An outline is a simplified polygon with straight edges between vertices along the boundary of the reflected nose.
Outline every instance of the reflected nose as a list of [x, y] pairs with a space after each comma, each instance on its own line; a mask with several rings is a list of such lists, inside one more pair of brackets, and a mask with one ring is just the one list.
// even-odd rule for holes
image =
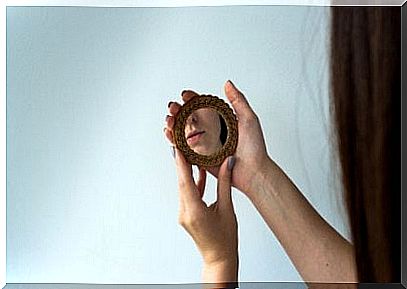
[[186, 124], [189, 125], [194, 124], [198, 122], [197, 115], [196, 117], [195, 113], [192, 113], [187, 119]]

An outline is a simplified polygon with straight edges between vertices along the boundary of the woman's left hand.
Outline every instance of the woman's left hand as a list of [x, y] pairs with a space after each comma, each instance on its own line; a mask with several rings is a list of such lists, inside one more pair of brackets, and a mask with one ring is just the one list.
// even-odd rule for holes
[[201, 168], [198, 182], [195, 183], [192, 172], [192, 166], [187, 162], [182, 154], [178, 149], [174, 147], [175, 152], [176, 168], [178, 177], [179, 199], [180, 203], [179, 212], [179, 222], [191, 236], [196, 244], [204, 260], [203, 277], [203, 283], [222, 283], [237, 282], [238, 264], [238, 244], [237, 221], [233, 206], [231, 194], [231, 174], [234, 163], [234, 157], [227, 158], [220, 167], [218, 178], [217, 195], [217, 201], [209, 206], [202, 200], [205, 188], [206, 176], [206, 171]]

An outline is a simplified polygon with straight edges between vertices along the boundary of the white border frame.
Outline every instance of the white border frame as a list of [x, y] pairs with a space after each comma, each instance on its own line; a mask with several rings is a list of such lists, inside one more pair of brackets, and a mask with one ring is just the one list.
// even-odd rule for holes
[[1, 165], [0, 168], [0, 285], [2, 289], [6, 284], [6, 180], [6, 6], [76, 6], [99, 7], [174, 7], [197, 6], [226, 6], [249, 5], [278, 5], [327, 6], [403, 6], [407, 0], [283, 0], [182, 0], [52, 0], [5, 0], [0, 6], [0, 42], [0, 64], [2, 68], [0, 74], [0, 86], [1, 90], [0, 95], [0, 161]]
[[229, 6], [248, 5], [252, 6], [265, 5], [274, 5], [289, 6], [293, 5], [300, 6], [402, 6], [407, 0], [6, 0], [5, 6], [84, 6], [107, 7], [163, 7], [208, 6]]

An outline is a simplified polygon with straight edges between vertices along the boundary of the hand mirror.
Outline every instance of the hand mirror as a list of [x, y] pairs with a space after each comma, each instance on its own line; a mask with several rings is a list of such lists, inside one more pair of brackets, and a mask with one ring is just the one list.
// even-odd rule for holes
[[229, 105], [219, 98], [211, 95], [202, 95], [194, 97], [185, 103], [180, 109], [175, 118], [174, 131], [174, 138], [177, 148], [182, 151], [183, 155], [189, 163], [204, 167], [219, 166], [227, 156], [233, 155], [236, 149], [238, 136], [237, 123], [236, 117]]

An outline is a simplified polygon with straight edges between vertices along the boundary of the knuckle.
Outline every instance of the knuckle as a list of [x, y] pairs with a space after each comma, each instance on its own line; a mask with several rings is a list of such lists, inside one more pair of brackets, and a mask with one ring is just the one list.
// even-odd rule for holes
[[228, 176], [224, 175], [223, 177], [218, 180], [218, 190], [223, 190], [227, 189], [230, 185], [230, 181], [228, 180]]
[[224, 170], [219, 174], [218, 179], [218, 185], [225, 186], [227, 186], [230, 182], [231, 175], [231, 171], [229, 171], [227, 167], [228, 165], [228, 163], [226, 163], [222, 169]]
[[181, 192], [185, 192], [187, 190], [188, 186], [186, 180], [181, 176], [180, 175], [178, 183], [179, 189]]
[[186, 224], [185, 219], [182, 215], [179, 215], [178, 219], [178, 223], [183, 227], [185, 227]]
[[172, 137], [172, 129], [171, 129], [167, 127], [165, 129], [164, 127], [164, 132], [167, 137]]
[[178, 223], [183, 227], [187, 229], [193, 229], [198, 227], [200, 223], [200, 221], [199, 216], [195, 215], [187, 214], [182, 214], [184, 215], [180, 215], [178, 219]]
[[258, 118], [256, 114], [255, 113], [251, 111], [252, 112], [248, 113], [247, 117], [247, 121], [252, 123], [256, 123], [258, 122]]
[[257, 116], [253, 113], [248, 113], [245, 117], [244, 122], [243, 120], [242, 124], [245, 128], [249, 128], [252, 129], [253, 127], [257, 127], [259, 124], [259, 120]]
[[188, 220], [188, 227], [193, 229], [198, 227], [200, 223], [199, 218], [198, 218], [195, 216], [190, 216], [190, 218]]

